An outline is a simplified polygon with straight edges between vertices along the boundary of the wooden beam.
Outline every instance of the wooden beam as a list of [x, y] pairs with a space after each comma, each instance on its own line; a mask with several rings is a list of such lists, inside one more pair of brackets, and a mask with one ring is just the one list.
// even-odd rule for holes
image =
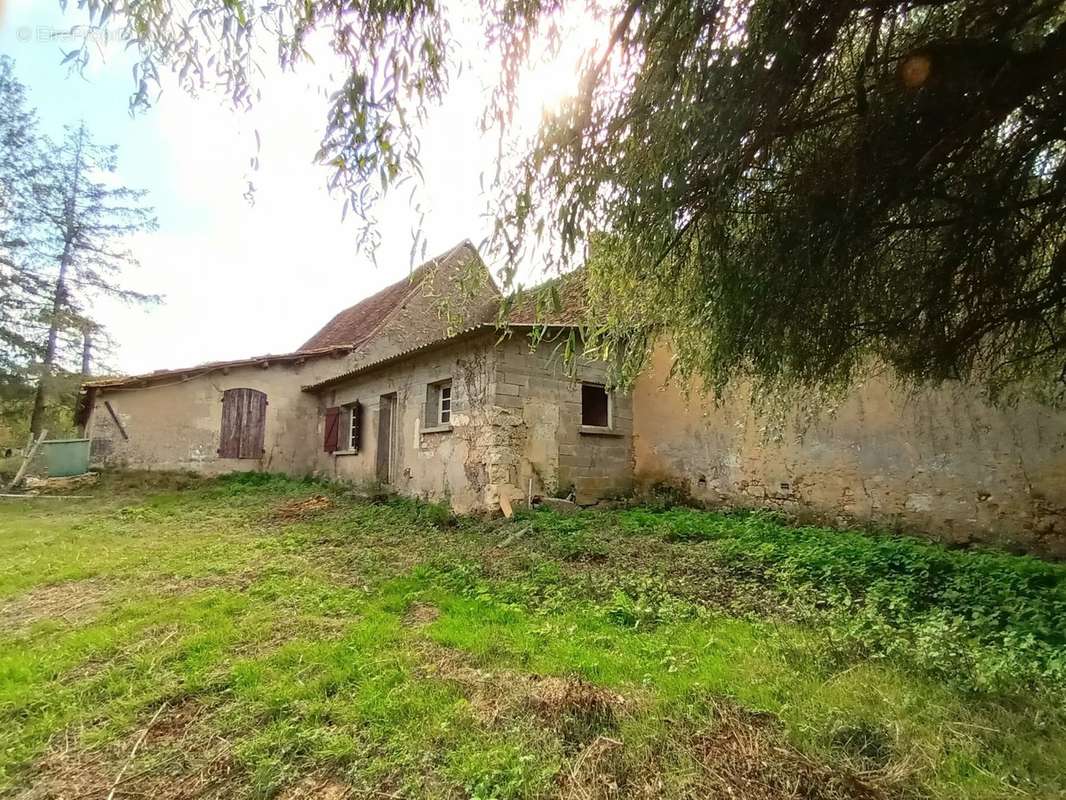
[[129, 440], [129, 437], [117, 415], [109, 401], [105, 401], [104, 405], [107, 409], [112, 419], [119, 430], [124, 440]]

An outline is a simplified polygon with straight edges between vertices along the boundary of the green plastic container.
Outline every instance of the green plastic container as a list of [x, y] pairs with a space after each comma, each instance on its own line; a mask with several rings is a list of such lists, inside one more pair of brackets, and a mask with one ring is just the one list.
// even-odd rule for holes
[[88, 472], [90, 452], [90, 439], [46, 440], [40, 444], [40, 457], [49, 477], [63, 477], [81, 475]]

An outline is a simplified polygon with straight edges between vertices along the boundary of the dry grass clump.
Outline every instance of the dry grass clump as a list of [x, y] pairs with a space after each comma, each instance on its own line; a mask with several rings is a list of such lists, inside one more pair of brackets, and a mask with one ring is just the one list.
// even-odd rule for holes
[[312, 517], [333, 507], [334, 503], [329, 497], [321, 494], [316, 494], [309, 497], [300, 499], [294, 499], [284, 503], [277, 507], [274, 512], [274, 520], [282, 522], [289, 522]]
[[87, 579], [42, 586], [8, 600], [0, 608], [0, 631], [6, 632], [22, 630], [42, 620], [53, 620], [73, 624], [91, 618], [102, 608], [109, 589], [104, 581]]
[[559, 796], [568, 800], [617, 800], [668, 796], [694, 800], [710, 798], [735, 798], [739, 800], [884, 800], [902, 795], [892, 784], [871, 773], [862, 774], [817, 762], [790, 746], [773, 715], [752, 713], [729, 703], [716, 706], [716, 719], [709, 728], [696, 733], [682, 729], [675, 739], [658, 747], [628, 752], [622, 739], [599, 735], [587, 743], [560, 774]]
[[614, 730], [620, 714], [627, 706], [626, 698], [621, 694], [612, 692], [576, 677], [534, 676], [528, 678], [528, 694], [527, 705], [544, 725], [557, 731], [565, 744], [572, 746], [581, 745], [601, 737]]
[[236, 767], [230, 753], [230, 743], [214, 734], [205, 723], [209, 713], [198, 701], [187, 699], [175, 704], [161, 706], [149, 721], [133, 733], [105, 746], [94, 748], [82, 746], [76, 732], [69, 731], [53, 740], [51, 749], [35, 764], [33, 785], [15, 796], [15, 800], [73, 800], [77, 798], [99, 798], [148, 797], [154, 800], [221, 800], [239, 795], [244, 776]]
[[346, 785], [333, 779], [309, 776], [280, 794], [278, 800], [345, 800], [353, 795], [353, 790]]
[[409, 627], [418, 628], [422, 628], [427, 626], [440, 617], [440, 610], [434, 605], [426, 603], [417, 602], [412, 604], [404, 618], [404, 623]]
[[754, 713], [726, 703], [716, 705], [716, 721], [712, 729], [696, 737], [692, 744], [693, 752], [703, 772], [701, 785], [707, 795], [740, 797], [752, 800], [777, 800], [782, 797], [807, 800], [876, 800], [887, 797], [886, 791], [875, 785], [875, 774], [861, 776], [848, 770], [818, 763], [787, 744], [781, 726], [772, 715]]
[[442, 647], [422, 645], [424, 671], [429, 676], [458, 684], [476, 718], [488, 728], [532, 714], [541, 725], [555, 733], [569, 751], [575, 751], [601, 735], [611, 734], [622, 714], [636, 706], [632, 699], [590, 683], [577, 676], [549, 676], [506, 670], [493, 671], [474, 667], [462, 654]]

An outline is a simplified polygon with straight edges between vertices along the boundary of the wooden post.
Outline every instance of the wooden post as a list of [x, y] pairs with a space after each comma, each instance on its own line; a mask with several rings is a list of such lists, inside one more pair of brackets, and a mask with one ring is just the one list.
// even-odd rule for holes
[[7, 491], [11, 491], [19, 485], [28, 466], [34, 457], [39, 447], [44, 440], [48, 432], [47, 429], [41, 431], [40, 435], [27, 452], [19, 469], [14, 477], [7, 487]]

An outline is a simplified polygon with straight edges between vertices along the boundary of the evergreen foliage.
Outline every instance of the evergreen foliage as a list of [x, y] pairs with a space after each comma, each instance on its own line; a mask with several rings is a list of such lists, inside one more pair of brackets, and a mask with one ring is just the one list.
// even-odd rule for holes
[[[109, 176], [117, 168], [117, 147], [96, 144], [84, 124], [66, 128], [63, 138], [56, 143], [38, 131], [35, 111], [29, 106], [25, 88], [16, 77], [12, 60], [0, 56], [0, 398], [7, 427], [17, 432], [21, 426], [10, 421], [25, 407], [30, 416], [29, 430], [39, 434], [47, 418], [64, 421], [63, 428], [69, 428], [70, 410], [48, 407], [70, 399], [72, 376], [89, 374], [92, 357], [108, 339], [93, 307], [102, 297], [137, 303], [153, 302], [158, 298], [125, 288], [123, 272], [137, 263], [129, 248], [131, 235], [154, 229], [156, 223], [144, 201], [145, 193], [117, 185]], [[36, 383], [31, 407], [24, 402], [28, 387]]]

